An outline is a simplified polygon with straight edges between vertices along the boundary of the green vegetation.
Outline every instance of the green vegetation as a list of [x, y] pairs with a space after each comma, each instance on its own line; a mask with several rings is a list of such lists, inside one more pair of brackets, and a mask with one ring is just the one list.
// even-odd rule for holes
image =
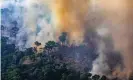
[[51, 50], [56, 47], [57, 47], [57, 43], [53, 41], [48, 41], [45, 45], [45, 49], [47, 50]]
[[[8, 38], [4, 37], [3, 36], [1, 41], [2, 45], [2, 71], [1, 69], [2, 75], [2, 80], [107, 80], [105, 76], [101, 77], [98, 75], [93, 75], [92, 77], [92, 74], [87, 72], [82, 72], [77, 70], [70, 67], [72, 65], [69, 63], [63, 62], [60, 55], [57, 53], [61, 53], [65, 50], [63, 49], [69, 49], [69, 47], [65, 46], [59, 46], [61, 45], [53, 41], [48, 41], [45, 46], [45, 48], [47, 51], [43, 51], [45, 52], [37, 54], [33, 51], [33, 48], [28, 48], [24, 51], [20, 51], [17, 49], [16, 49], [14, 44], [7, 44]], [[53, 52], [54, 48], [58, 48], [62, 50], [63, 51], [57, 51]], [[61, 40], [63, 44], [66, 38], [62, 38]], [[40, 43], [38, 42], [35, 43], [38, 45], [40, 45]], [[47, 52], [48, 50], [48, 54], [46, 54]], [[62, 35], [65, 36], [65, 35], [66, 34]]]

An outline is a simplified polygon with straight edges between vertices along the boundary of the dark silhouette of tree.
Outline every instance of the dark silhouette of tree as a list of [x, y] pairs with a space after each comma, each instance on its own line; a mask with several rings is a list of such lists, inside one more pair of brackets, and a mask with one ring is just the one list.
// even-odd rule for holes
[[100, 79], [101, 80], [107, 80], [107, 77], [103, 75]]
[[37, 41], [34, 42], [33, 51], [36, 53], [38, 53], [37, 47], [41, 45], [41, 43]]
[[45, 45], [45, 49], [49, 52], [51, 52], [56, 46], [57, 48], [57, 43], [53, 41], [48, 41]]
[[80, 80], [93, 80], [91, 78], [92, 74], [90, 73], [82, 73], [80, 76]]
[[86, 74], [81, 74], [80, 79], [81, 80], [88, 80], [88, 75]]
[[92, 79], [95, 80], [97, 80], [101, 77], [98, 75], [94, 75], [93, 77], [92, 75]]
[[41, 44], [41, 43], [37, 41], [33, 43], [37, 46], [40, 46]]
[[1, 26], [1, 30], [5, 30], [5, 28], [2, 24]]
[[61, 37], [60, 35], [59, 39], [61, 43], [61, 44], [65, 44], [67, 37], [67, 33], [66, 32], [62, 32]]
[[13, 21], [12, 24], [13, 26], [10, 32], [10, 36], [12, 37], [16, 37], [17, 33], [18, 33], [19, 29], [17, 26], [18, 22], [17, 24], [17, 21]]

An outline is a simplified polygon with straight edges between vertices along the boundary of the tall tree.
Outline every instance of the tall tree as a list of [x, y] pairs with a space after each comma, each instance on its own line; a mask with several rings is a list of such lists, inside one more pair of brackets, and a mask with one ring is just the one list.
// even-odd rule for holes
[[53, 49], [53, 48], [57, 47], [57, 43], [53, 41], [48, 41], [45, 45], [45, 49], [49, 51], [48, 52], [52, 51]]
[[61, 43], [61, 44], [65, 44], [67, 37], [67, 33], [66, 32], [62, 32], [61, 37], [60, 35], [59, 39]]

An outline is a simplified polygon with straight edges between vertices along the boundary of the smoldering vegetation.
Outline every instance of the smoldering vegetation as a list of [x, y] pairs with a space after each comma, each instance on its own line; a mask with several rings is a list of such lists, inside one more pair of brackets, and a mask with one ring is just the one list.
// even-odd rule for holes
[[[10, 46], [4, 46], [2, 55], [10, 53], [10, 47], [13, 54], [17, 50], [21, 52], [26, 50], [30, 47], [34, 47], [33, 49], [34, 53], [38, 53], [42, 52], [48, 55], [53, 55], [57, 60], [57, 62], [70, 63], [72, 66], [68, 66], [78, 71], [85, 72], [83, 71], [89, 72], [89, 71], [95, 74], [104, 75], [108, 76], [109, 78], [113, 78], [117, 77], [121, 80], [126, 80], [130, 75], [132, 76], [132, 37], [132, 2], [124, 0], [112, 0], [114, 1], [109, 0], [105, 1], [106, 0], [97, 1], [93, 0], [88, 1], [86, 0], [78, 0], [78, 2], [71, 0], [55, 0], [51, 4], [53, 5], [46, 5], [42, 0], [36, 1], [29, 0], [25, 1], [13, 0], [12, 2], [8, 1], [3, 3], [1, 11], [2, 15], [1, 23], [1, 29], [2, 37], [7, 37], [1, 40], [8, 41], [4, 44], [8, 44]], [[26, 58], [26, 63], [34, 63], [30, 58]], [[62, 35], [62, 32], [66, 32], [67, 34], [66, 38], [59, 37]], [[34, 41], [39, 41], [42, 45], [34, 45]], [[47, 46], [52, 43], [57, 48], [53, 49], [53, 45]], [[32, 48], [29, 49], [32, 51]]]
[[[21, 76], [17, 78], [20, 79], [29, 79], [34, 78], [32, 79], [37, 79], [41, 77], [39, 74], [37, 78], [36, 76], [38, 74], [35, 73], [38, 68], [39, 70], [40, 68], [38, 67], [46, 67], [47, 65], [46, 74], [44, 78], [47, 77], [46, 80], [50, 78], [46, 75], [52, 76], [52, 74], [48, 73], [47, 74], [47, 69], [53, 69], [57, 71], [57, 72], [51, 72], [54, 74], [56, 73], [57, 74], [58, 72], [59, 69], [63, 68], [63, 66], [63, 65], [67, 65], [66, 66], [65, 68], [69, 71], [69, 70], [73, 72], [70, 72], [68, 72], [68, 76], [71, 73], [73, 73], [70, 75], [75, 75], [78, 76], [73, 78], [75, 78], [79, 77], [78, 79], [85, 78], [86, 75], [86, 80], [96, 78], [98, 79], [103, 78], [103, 80], [105, 79], [106, 80], [106, 77], [104, 76], [102, 77], [102, 75], [105, 75], [109, 78], [112, 78], [108, 80], [117, 80], [117, 77], [113, 76], [111, 76], [113, 71], [118, 66], [122, 64], [121, 59], [122, 61], [120, 54], [116, 52], [104, 53], [103, 52], [104, 55], [98, 53], [97, 51], [96, 44], [91, 41], [86, 41], [90, 43], [88, 43], [80, 45], [77, 46], [73, 44], [71, 45], [67, 44], [67, 38], [64, 38], [67, 36], [63, 36], [61, 35], [59, 39], [59, 42], [49, 41], [46, 43], [45, 47], [40, 47], [41, 43], [37, 41], [35, 43], [36, 46], [34, 46], [30, 48], [28, 48], [24, 51], [19, 51], [19, 49], [15, 49], [15, 45], [13, 44], [7, 44], [8, 38], [4, 37], [2, 37], [2, 79], [4, 79], [8, 80], [8, 78], [15, 78], [8, 75], [7, 77], [7, 74], [9, 74], [13, 71], [11, 70], [17, 70], [21, 71], [21, 72], [11, 73], [15, 76]], [[90, 77], [91, 73], [89, 73], [97, 64], [98, 66], [98, 71], [97, 68], [94, 74], [92, 71], [93, 75], [92, 77]], [[27, 73], [31, 75], [27, 75], [27, 77], [22, 77]], [[29, 73], [31, 73], [33, 72], [33, 70], [36, 75]], [[44, 70], [42, 70], [38, 72], [41, 74], [43, 74], [40, 72]], [[61, 79], [62, 78], [64, 77], [60, 75]], [[79, 71], [80, 72], [80, 78], [79, 76]], [[108, 67], [107, 69], [105, 68]], [[59, 76], [59, 75], [58, 75], [55, 76]], [[41, 52], [40, 50], [41, 48]], [[43, 66], [42, 64], [43, 62]], [[103, 68], [104, 66], [104, 70]]]

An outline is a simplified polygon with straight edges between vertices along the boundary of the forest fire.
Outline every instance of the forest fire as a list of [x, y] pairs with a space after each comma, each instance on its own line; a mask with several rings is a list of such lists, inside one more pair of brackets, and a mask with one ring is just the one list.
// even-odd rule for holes
[[[131, 34], [132, 36], [133, 34], [133, 23], [131, 18], [133, 17], [132, 12], [133, 14], [132, 4], [133, 6], [132, 1], [126, 0], [102, 0], [98, 1], [94, 0], [95, 1], [83, 0], [79, 0], [75, 2], [74, 0], [55, 0], [52, 8], [53, 12], [53, 14], [55, 17], [55, 25], [57, 29], [57, 32], [68, 32], [69, 36], [69, 40], [72, 41], [74, 40], [78, 42], [76, 43], [82, 43], [85, 38], [84, 36], [87, 31], [86, 29], [89, 29], [90, 25], [84, 23], [89, 22], [89, 19], [89, 18], [93, 15], [88, 13], [91, 12], [91, 8], [97, 7], [93, 10], [95, 11], [93, 12], [101, 13], [103, 14], [99, 15], [104, 17], [103, 20], [104, 22], [101, 24], [111, 24], [106, 26], [108, 27], [105, 27], [109, 29], [109, 31], [110, 35], [106, 35], [112, 37], [114, 48], [115, 51], [120, 51], [120, 53], [123, 59], [123, 66], [124, 68], [119, 70], [118, 73], [118, 75], [115, 75], [120, 77], [119, 74], [128, 77], [132, 73], [133, 65], [132, 59], [133, 55], [132, 53], [133, 43]], [[94, 30], [95, 31], [99, 26], [92, 25], [92, 27]], [[95, 22], [92, 24], [97, 24], [100, 20], [97, 20], [97, 14], [96, 16], [94, 15], [96, 19], [96, 23]], [[94, 2], [94, 4], [91, 4], [91, 2]], [[116, 70], [117, 70], [117, 66], [116, 65]], [[113, 72], [116, 72], [117, 74], [117, 71], [115, 71]], [[92, 5], [94, 6], [89, 6]], [[87, 17], [88, 19], [86, 19]]]
[[[2, 37], [1, 41], [2, 49], [2, 79], [5, 80], [69, 80], [74, 79], [69, 77], [75, 77], [74, 80], [90, 80], [94, 78], [94, 80], [99, 80], [100, 76], [104, 75], [101, 80], [107, 80], [107, 78], [110, 80], [133, 80], [133, 35], [133, 1], [129, 0], [6, 0], [2, 0], [1, 19], [1, 31]], [[53, 77], [47, 77], [51, 75]], [[76, 71], [71, 71], [71, 69], [74, 70]]]

